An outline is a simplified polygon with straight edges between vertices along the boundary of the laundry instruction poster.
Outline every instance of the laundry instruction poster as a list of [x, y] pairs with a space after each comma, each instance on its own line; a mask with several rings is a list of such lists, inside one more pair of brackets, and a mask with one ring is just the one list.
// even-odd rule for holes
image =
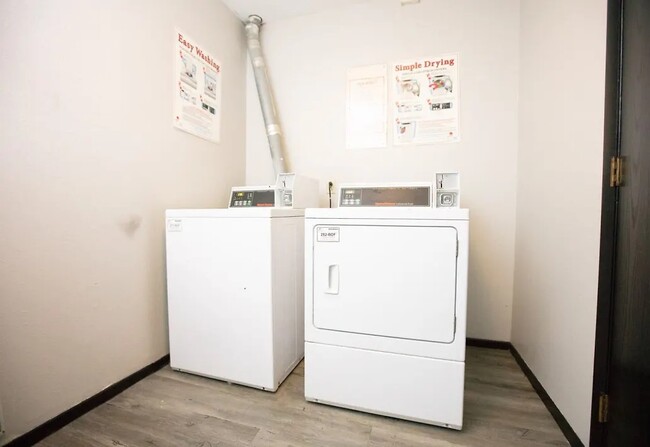
[[394, 144], [414, 144], [447, 143], [460, 141], [459, 126], [459, 92], [458, 57], [455, 53], [441, 56], [411, 60], [398, 63], [392, 66], [394, 85], [393, 105], [394, 129]]
[[199, 44], [182, 31], [175, 29], [174, 36], [174, 65], [175, 77], [173, 109], [174, 115], [174, 126], [189, 133], [213, 142], [219, 142], [220, 138], [221, 104], [221, 63], [211, 55]]

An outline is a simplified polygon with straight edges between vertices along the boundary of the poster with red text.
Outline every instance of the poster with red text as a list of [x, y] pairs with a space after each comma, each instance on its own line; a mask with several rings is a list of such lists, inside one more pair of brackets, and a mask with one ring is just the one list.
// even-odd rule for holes
[[221, 63], [203, 49], [204, 48], [182, 31], [175, 29], [174, 36], [174, 85], [173, 98], [174, 126], [189, 133], [213, 142], [219, 142], [220, 138], [221, 104]]
[[459, 92], [458, 57], [454, 54], [405, 61], [392, 65], [394, 92], [393, 91], [394, 144], [415, 144], [448, 143], [460, 141], [459, 124]]

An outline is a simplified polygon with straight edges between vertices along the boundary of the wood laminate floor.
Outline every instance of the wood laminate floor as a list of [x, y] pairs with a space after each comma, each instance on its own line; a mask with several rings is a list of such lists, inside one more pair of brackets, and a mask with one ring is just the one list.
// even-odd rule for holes
[[182, 446], [206, 447], [245, 446], [401, 447], [510, 446], [566, 446], [567, 441], [509, 352], [504, 350], [469, 347], [467, 351], [464, 424], [462, 432], [306, 402], [303, 397], [303, 365], [299, 365], [275, 394], [173, 371], [168, 366], [141, 381], [113, 399], [83, 416], [39, 443], [41, 447], [111, 446], [145, 447]]

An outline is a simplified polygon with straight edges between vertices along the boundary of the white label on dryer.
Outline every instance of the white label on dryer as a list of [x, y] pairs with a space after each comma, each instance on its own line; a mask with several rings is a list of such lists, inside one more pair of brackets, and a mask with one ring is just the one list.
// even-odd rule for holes
[[167, 219], [167, 231], [172, 232], [181, 232], [182, 230], [182, 219], [174, 219], [171, 218]]
[[317, 242], [340, 242], [340, 227], [317, 227]]

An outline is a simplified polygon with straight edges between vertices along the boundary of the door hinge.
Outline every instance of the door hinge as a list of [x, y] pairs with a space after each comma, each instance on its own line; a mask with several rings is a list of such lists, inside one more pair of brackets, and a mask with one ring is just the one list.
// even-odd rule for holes
[[599, 397], [598, 420], [599, 423], [606, 423], [608, 420], [608, 394], [601, 392]]
[[610, 162], [610, 187], [619, 187], [623, 185], [623, 161], [622, 157], [616, 156], [612, 156]]

